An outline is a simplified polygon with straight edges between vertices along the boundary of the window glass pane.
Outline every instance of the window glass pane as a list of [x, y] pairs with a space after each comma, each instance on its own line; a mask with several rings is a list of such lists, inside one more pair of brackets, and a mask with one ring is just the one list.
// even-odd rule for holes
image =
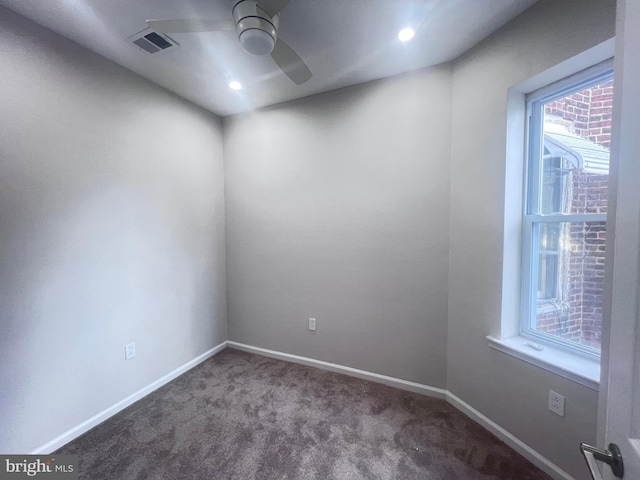
[[607, 194], [609, 167], [609, 154], [613, 97], [613, 80], [609, 80], [544, 104], [543, 141], [543, 154], [541, 170], [540, 214], [560, 213], [573, 214], [596, 213], [605, 213], [607, 208]]
[[558, 293], [559, 265], [559, 256], [561, 224], [557, 223], [546, 223], [539, 226], [538, 263], [538, 299], [555, 299]]
[[572, 343], [600, 349], [602, 317], [602, 307], [604, 280], [604, 262], [606, 235], [606, 222], [550, 222], [536, 224], [534, 228], [534, 251], [538, 253], [537, 266], [537, 281], [538, 289], [535, 310], [534, 330]]

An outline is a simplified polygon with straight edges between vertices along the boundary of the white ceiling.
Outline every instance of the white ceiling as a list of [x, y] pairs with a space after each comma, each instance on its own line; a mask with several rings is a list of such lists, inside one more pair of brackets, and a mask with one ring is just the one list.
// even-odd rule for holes
[[[0, 0], [3, 5], [221, 116], [240, 112], [453, 60], [533, 4], [537, 0], [293, 0], [281, 11], [279, 35], [304, 59], [313, 74], [313, 79], [298, 87], [279, 70], [271, 58], [251, 56], [241, 48], [235, 30], [205, 33], [175, 34], [170, 35], [181, 46], [158, 54], [148, 54], [130, 43], [127, 38], [146, 27], [145, 19], [186, 18], [228, 18], [231, 23], [231, 0]], [[413, 40], [404, 44], [397, 39], [397, 32], [405, 26], [412, 26], [417, 31]], [[245, 88], [234, 92], [227, 86], [230, 80], [238, 80]]]

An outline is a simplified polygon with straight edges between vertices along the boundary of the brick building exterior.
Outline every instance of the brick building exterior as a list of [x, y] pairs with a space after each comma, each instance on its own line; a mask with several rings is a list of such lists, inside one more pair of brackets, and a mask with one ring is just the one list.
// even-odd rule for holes
[[545, 114], [561, 117], [566, 121], [570, 131], [597, 144], [609, 148], [610, 144], [613, 100], [613, 79], [606, 82], [573, 94], [545, 105]]
[[[560, 243], [566, 247], [559, 249], [558, 280], [554, 298], [539, 298], [537, 304], [536, 329], [585, 345], [600, 348], [601, 337], [606, 231], [605, 222], [563, 224], [559, 231]], [[613, 81], [611, 80], [549, 103], [545, 107], [545, 120], [561, 124], [567, 131], [608, 150], [610, 146], [613, 97]], [[589, 171], [563, 159], [560, 167], [568, 177], [565, 184], [564, 213], [607, 213], [608, 172], [602, 171]]]

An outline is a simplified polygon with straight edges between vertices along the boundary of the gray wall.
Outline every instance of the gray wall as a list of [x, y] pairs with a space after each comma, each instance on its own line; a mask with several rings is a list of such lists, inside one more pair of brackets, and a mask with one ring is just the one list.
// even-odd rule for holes
[[[0, 7], [0, 221], [0, 453], [29, 452], [226, 340], [226, 319], [222, 131], [219, 119], [168, 92]], [[136, 341], [137, 358], [124, 361], [124, 344]]]
[[[229, 340], [345, 365], [439, 387], [445, 386], [447, 296], [450, 117], [450, 68], [441, 67], [332, 92], [249, 114], [224, 118], [229, 328]], [[308, 317], [317, 318], [317, 332], [308, 332]]]
[[[503, 237], [505, 202], [505, 162], [507, 122], [507, 92], [510, 87], [614, 36], [615, 2], [611, 0], [565, 0], [561, 1], [541, 1], [453, 64], [453, 119], [452, 126], [450, 248], [448, 330], [448, 389], [577, 478], [587, 478], [588, 473], [577, 448], [579, 441], [594, 442], [596, 433], [597, 392], [488, 348], [485, 335], [499, 330], [502, 300], [503, 246], [511, 240]], [[566, 396], [566, 416], [562, 419], [547, 410], [547, 397], [549, 388]], [[519, 278], [507, 279], [505, 283], [518, 284]], [[521, 162], [521, 156], [506, 160]]]

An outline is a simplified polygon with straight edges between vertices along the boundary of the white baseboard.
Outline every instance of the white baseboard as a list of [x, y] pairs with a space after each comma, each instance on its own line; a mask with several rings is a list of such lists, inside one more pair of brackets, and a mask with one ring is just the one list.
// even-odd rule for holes
[[516, 437], [462, 400], [447, 390], [433, 387], [388, 376], [309, 358], [252, 346], [228, 340], [227, 346], [236, 349], [277, 359], [305, 365], [348, 375], [420, 394], [445, 400], [464, 414], [478, 423], [536, 466], [556, 480], [574, 480], [574, 478]]
[[172, 380], [226, 348], [227, 342], [225, 341], [167, 374], [150, 384], [78, 425], [65, 432], [52, 440], [29, 453], [32, 454], [42, 454], [47, 455], [88, 431], [119, 412], [152, 392], [168, 383]]
[[428, 396], [442, 399], [446, 399], [447, 394], [446, 390], [388, 376], [314, 359], [271, 350], [256, 347], [232, 341], [227, 342], [228, 347], [282, 360], [314, 367], [347, 375], [379, 383]]
[[449, 391], [401, 379], [314, 359], [256, 347], [231, 341], [225, 341], [208, 351], [181, 366], [147, 386], [62, 434], [31, 452], [31, 454], [49, 454], [88, 431], [135, 402], [206, 360], [227, 347], [249, 352], [277, 359], [305, 365], [348, 375], [420, 394], [445, 400], [460, 411], [481, 425], [539, 468], [556, 480], [575, 480], [570, 475], [513, 435]]
[[475, 409], [452, 393], [447, 392], [447, 402], [488, 430], [518, 453], [524, 457], [540, 469], [556, 480], [576, 480], [572, 476], [567, 473], [506, 430]]

